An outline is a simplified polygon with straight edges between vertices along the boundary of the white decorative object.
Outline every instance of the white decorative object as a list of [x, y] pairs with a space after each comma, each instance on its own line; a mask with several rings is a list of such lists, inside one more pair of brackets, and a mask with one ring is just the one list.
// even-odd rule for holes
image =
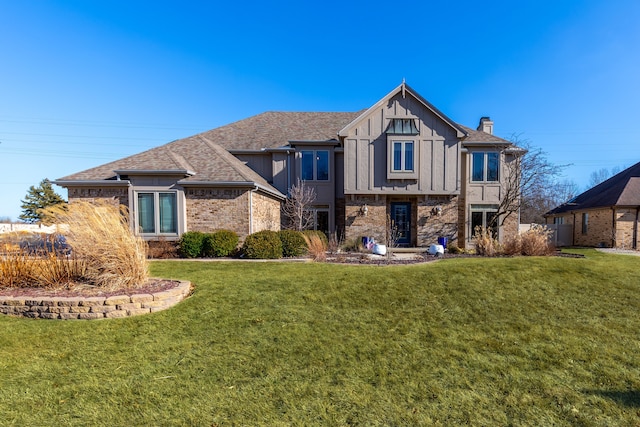
[[379, 244], [375, 244], [373, 247], [373, 251], [372, 249], [373, 254], [381, 255], [385, 255], [387, 251], [386, 245]]
[[434, 245], [436, 244], [429, 246], [428, 252], [429, 254], [439, 256], [444, 254], [444, 249], [443, 245]]

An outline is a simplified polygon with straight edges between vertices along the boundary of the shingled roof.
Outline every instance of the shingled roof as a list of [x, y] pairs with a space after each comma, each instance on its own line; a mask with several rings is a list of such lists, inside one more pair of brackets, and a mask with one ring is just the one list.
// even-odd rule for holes
[[546, 213], [546, 215], [551, 215], [574, 211], [607, 207], [640, 206], [640, 163], [637, 163], [574, 198], [568, 202], [561, 205]]
[[[213, 182], [237, 182], [256, 183], [278, 194], [277, 190], [268, 184], [266, 180], [230, 153], [235, 150], [258, 150], [283, 147], [287, 146], [289, 141], [336, 141], [338, 132], [362, 114], [362, 110], [358, 112], [266, 112], [233, 123], [182, 139], [112, 162], [58, 179], [56, 182], [66, 186], [79, 181], [92, 182], [116, 179], [116, 171], [193, 171], [192, 175], [180, 180], [181, 184]], [[469, 135], [464, 138], [464, 142], [508, 143], [508, 141], [483, 132], [460, 126]]]

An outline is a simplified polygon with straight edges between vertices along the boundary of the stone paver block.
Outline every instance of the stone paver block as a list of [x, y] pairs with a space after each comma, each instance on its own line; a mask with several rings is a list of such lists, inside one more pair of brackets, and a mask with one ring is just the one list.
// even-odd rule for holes
[[78, 319], [78, 313], [60, 313], [59, 316], [60, 319], [67, 320]]
[[117, 310], [105, 314], [106, 318], [123, 318], [128, 316], [126, 312], [124, 311]]
[[131, 302], [130, 297], [125, 295], [120, 295], [118, 296], [113, 296], [106, 298], [105, 303], [103, 304], [108, 305], [114, 305], [114, 306], [123, 304], [127, 304]]
[[154, 298], [152, 294], [135, 294], [137, 295], [132, 295], [130, 299], [132, 303], [141, 303], [153, 301]]
[[98, 319], [102, 319], [105, 317], [103, 313], [79, 313], [78, 316], [79, 319], [87, 320]]
[[23, 298], [19, 298], [9, 297], [4, 301], [4, 305], [11, 306], [24, 306], [25, 304], [25, 299]]
[[[69, 313], [89, 313], [93, 307], [89, 306], [73, 306], [69, 307]], [[97, 307], [101, 307], [103, 306], [99, 306]]]
[[125, 310], [123, 311], [139, 309], [141, 308], [141, 303], [128, 303], [124, 304], [120, 304], [116, 306], [118, 310]]
[[137, 309], [131, 309], [126, 311], [127, 315], [129, 316], [133, 316], [150, 313], [150, 309], [146, 308], [139, 308]]
[[116, 306], [112, 306], [104, 305], [102, 306], [95, 306], [90, 308], [90, 312], [93, 313], [108, 313], [117, 310]]
[[59, 317], [59, 313], [54, 313], [42, 312], [44, 313], [40, 313], [40, 318], [51, 319], [58, 319]]
[[50, 313], [65, 313], [69, 312], [70, 307], [58, 306], [49, 306], [47, 312]]
[[104, 297], [90, 297], [80, 300], [79, 305], [82, 306], [93, 306], [104, 305], [106, 298]]

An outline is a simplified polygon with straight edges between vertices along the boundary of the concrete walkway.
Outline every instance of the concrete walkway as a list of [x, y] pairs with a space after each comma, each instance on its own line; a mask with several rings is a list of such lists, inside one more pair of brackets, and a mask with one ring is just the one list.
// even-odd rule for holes
[[606, 253], [616, 254], [629, 255], [640, 256], [640, 251], [633, 250], [629, 250], [613, 248], [596, 248], [598, 251]]

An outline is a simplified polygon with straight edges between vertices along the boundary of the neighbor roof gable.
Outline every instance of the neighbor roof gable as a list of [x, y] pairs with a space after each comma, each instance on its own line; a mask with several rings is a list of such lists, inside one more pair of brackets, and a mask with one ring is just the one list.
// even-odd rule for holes
[[546, 215], [552, 215], [566, 212], [616, 206], [640, 206], [640, 162], [626, 169], [603, 182], [582, 193], [571, 200], [549, 211]]

